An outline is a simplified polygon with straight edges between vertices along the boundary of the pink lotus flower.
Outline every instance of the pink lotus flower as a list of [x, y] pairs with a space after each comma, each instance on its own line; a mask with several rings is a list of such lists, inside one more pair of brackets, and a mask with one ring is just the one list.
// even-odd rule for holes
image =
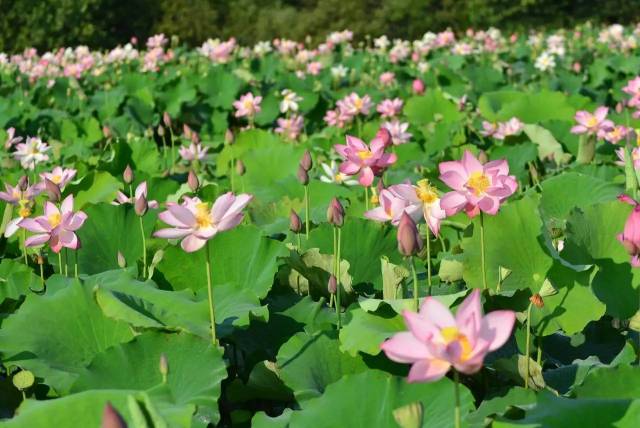
[[360, 114], [365, 115], [365, 116], [369, 114], [370, 110], [373, 106], [371, 98], [367, 95], [360, 97], [357, 93], [353, 92], [343, 99], [337, 102], [337, 107], [352, 116], [356, 116]]
[[394, 99], [386, 99], [381, 102], [377, 107], [377, 112], [381, 114], [381, 117], [386, 118], [392, 118], [400, 114], [403, 107], [403, 102], [399, 97]]
[[276, 127], [275, 132], [282, 135], [291, 140], [296, 140], [301, 133], [304, 126], [303, 119], [300, 115], [295, 114], [287, 118], [278, 118], [277, 121], [278, 126]]
[[414, 93], [420, 95], [424, 93], [425, 89], [425, 85], [422, 80], [418, 79], [415, 79], [412, 83], [412, 89]]
[[441, 200], [438, 195], [437, 190], [425, 179], [417, 181], [417, 185], [405, 184], [392, 185], [388, 189], [393, 195], [402, 199], [409, 205], [407, 211], [416, 222], [422, 213], [422, 215], [433, 234], [438, 237], [441, 221], [447, 216], [441, 205]]
[[208, 147], [204, 147], [200, 144], [194, 143], [192, 142], [188, 147], [182, 146], [179, 147], [179, 153], [182, 158], [187, 161], [201, 160], [205, 158], [209, 149]]
[[346, 137], [347, 145], [341, 145], [339, 144], [334, 146], [335, 149], [345, 161], [340, 166], [340, 172], [349, 175], [353, 175], [360, 174], [359, 181], [363, 186], [371, 186], [375, 175], [378, 175], [397, 160], [397, 155], [384, 153], [384, 142], [378, 138], [374, 138], [369, 146], [361, 140], [348, 134]]
[[339, 128], [343, 128], [352, 121], [353, 117], [339, 108], [333, 110], [328, 110], [324, 117], [324, 121], [330, 126], [335, 126]]
[[603, 133], [602, 134], [603, 138], [608, 142], [612, 144], [616, 144], [626, 137], [630, 129], [622, 125], [618, 125]]
[[627, 102], [630, 107], [640, 107], [640, 76], [636, 76], [636, 77], [628, 82], [626, 86], [621, 89], [627, 94], [631, 95], [631, 99]]
[[510, 337], [515, 321], [515, 312], [507, 310], [494, 311], [483, 316], [479, 290], [474, 290], [462, 303], [454, 317], [448, 308], [433, 297], [425, 297], [419, 312], [404, 311], [403, 316], [409, 331], [395, 334], [392, 338], [382, 343], [381, 348], [389, 359], [402, 363], [412, 364], [408, 377], [408, 382], [432, 382], [444, 377], [452, 366], [458, 371], [467, 374], [473, 374], [481, 369], [485, 357], [489, 352], [499, 349]]
[[116, 195], [116, 200], [112, 202], [112, 205], [122, 205], [131, 203], [131, 204], [135, 205], [137, 201], [139, 201], [144, 198], [147, 201], [148, 207], [154, 209], [159, 207], [158, 201], [154, 200], [148, 200], [148, 193], [147, 184], [145, 180], [136, 187], [133, 198], [129, 197], [121, 191], [118, 191]]
[[57, 166], [50, 172], [41, 173], [40, 176], [43, 180], [47, 179], [58, 186], [62, 190], [75, 176], [78, 170], [64, 168]]
[[73, 208], [74, 200], [73, 195], [69, 195], [62, 202], [60, 209], [55, 205], [49, 201], [45, 202], [44, 215], [34, 218], [25, 218], [18, 225], [23, 228], [37, 234], [28, 238], [25, 242], [25, 246], [29, 247], [41, 245], [48, 242], [51, 248], [55, 253], [59, 253], [63, 247], [73, 249], [79, 248], [80, 242], [75, 232], [82, 226], [87, 218], [87, 215], [83, 211], [73, 212]]
[[306, 69], [307, 73], [311, 75], [316, 76], [319, 74], [322, 69], [322, 63], [315, 61], [308, 63]]
[[384, 86], [388, 86], [392, 85], [395, 81], [395, 74], [392, 72], [384, 72], [379, 76], [379, 80], [380, 84]]
[[234, 102], [233, 105], [236, 109], [235, 116], [238, 117], [245, 117], [252, 118], [261, 111], [260, 104], [262, 100], [262, 96], [255, 96], [250, 92], [241, 96], [240, 99]]
[[25, 191], [21, 190], [20, 184], [14, 187], [5, 183], [5, 191], [0, 193], [0, 199], [18, 208], [18, 217], [11, 220], [7, 224], [4, 235], [7, 238], [13, 235], [19, 228], [19, 224], [23, 219], [31, 216], [33, 212], [34, 202], [35, 197], [42, 191], [42, 187], [37, 185], [31, 186], [26, 186]]
[[578, 134], [597, 135], [600, 139], [604, 132], [611, 130], [614, 125], [612, 121], [606, 119], [608, 112], [608, 108], [603, 106], [597, 108], [593, 114], [586, 111], [578, 111], [575, 116], [575, 120], [579, 123], [571, 128], [571, 133]]
[[[634, 147], [631, 151], [631, 155], [634, 169], [639, 170], [640, 168], [640, 147]], [[624, 167], [625, 165], [625, 152], [623, 148], [615, 150], [617, 156], [620, 160], [615, 163]]]
[[409, 123], [402, 123], [398, 120], [393, 120], [382, 124], [382, 127], [388, 130], [391, 137], [391, 141], [395, 146], [407, 143], [413, 135], [407, 131]]
[[499, 140], [503, 140], [507, 137], [513, 135], [519, 134], [522, 130], [524, 125], [520, 120], [514, 117], [505, 122], [492, 123], [487, 121], [482, 121], [483, 131], [480, 132], [484, 136], [491, 137]]
[[16, 137], [15, 134], [15, 128], [12, 127], [7, 129], [6, 133], [7, 135], [6, 140], [4, 145], [5, 149], [10, 149], [14, 144], [18, 144], [22, 141], [22, 137]]
[[181, 243], [181, 247], [187, 252], [194, 252], [203, 247], [206, 241], [214, 237], [217, 233], [234, 228], [242, 221], [244, 215], [242, 211], [254, 196], [247, 194], [235, 195], [229, 192], [217, 198], [217, 199], [211, 208], [197, 197], [191, 198], [185, 196], [183, 204], [167, 203], [167, 211], [162, 212], [158, 215], [161, 220], [173, 227], [158, 230], [153, 235], [160, 238], [175, 239], [184, 238]]
[[630, 214], [625, 224], [623, 233], [617, 235], [617, 239], [621, 242], [631, 257], [631, 265], [634, 267], [640, 267], [640, 206], [637, 201], [626, 195], [621, 195], [617, 198], [622, 202], [627, 203], [633, 206], [633, 210]]
[[491, 215], [495, 215], [499, 209], [500, 205], [517, 190], [517, 182], [514, 176], [509, 175], [509, 167], [506, 160], [491, 161], [484, 165], [468, 151], [465, 151], [461, 162], [455, 161], [443, 162], [439, 164], [440, 179], [454, 190], [443, 196], [440, 204], [448, 217], [464, 209], [469, 217], [474, 217], [482, 211]]
[[380, 205], [377, 207], [365, 212], [363, 216], [374, 221], [383, 222], [391, 221], [392, 225], [397, 226], [399, 223], [403, 213], [407, 212], [415, 221], [414, 214], [418, 211], [405, 199], [399, 196], [389, 189], [382, 189], [379, 194], [378, 197]]

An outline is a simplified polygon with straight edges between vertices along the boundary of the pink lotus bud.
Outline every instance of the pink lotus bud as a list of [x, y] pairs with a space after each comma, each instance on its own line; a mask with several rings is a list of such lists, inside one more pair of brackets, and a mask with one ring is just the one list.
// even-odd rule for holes
[[61, 197], [61, 192], [59, 186], [50, 180], [46, 178], [44, 180], [45, 187], [45, 191], [49, 200], [52, 202], [56, 202], [60, 201]]
[[119, 267], [124, 269], [126, 266], [126, 260], [124, 256], [121, 252], [122, 251], [118, 251], [117, 254], [117, 262]]
[[336, 294], [337, 292], [337, 280], [336, 278], [332, 273], [329, 278], [327, 286], [328, 288], [328, 292], [331, 294]]
[[619, 234], [617, 238], [621, 243], [631, 257], [631, 265], [634, 267], [640, 267], [640, 205], [633, 199], [626, 195], [621, 195], [618, 199], [622, 202], [624, 202], [634, 206], [633, 210], [628, 217], [624, 227], [623, 233]]
[[199, 135], [197, 132], [193, 131], [192, 130], [190, 138], [191, 142], [197, 145], [200, 144], [200, 140]]
[[307, 171], [300, 165], [297, 172], [297, 177], [299, 181], [302, 185], [308, 185], [309, 181], [309, 176]]
[[157, 132], [160, 137], [163, 137], [165, 133], [164, 129], [162, 125], [159, 125], [157, 129]]
[[232, 145], [234, 142], [235, 137], [234, 136], [233, 132], [229, 129], [228, 128], [225, 132], [225, 142], [230, 145]]
[[412, 84], [412, 88], [414, 93], [419, 95], [423, 94], [425, 90], [425, 86], [422, 80], [418, 79], [415, 79]]
[[21, 191], [26, 191], [29, 186], [29, 180], [27, 176], [21, 176], [18, 182], [18, 187], [19, 187]]
[[112, 406], [110, 402], [107, 402], [104, 408], [102, 417], [101, 428], [126, 428], [127, 424], [117, 410]]
[[615, 107], [615, 111], [619, 114], [622, 113], [623, 109], [623, 104], [620, 102], [618, 102]]
[[123, 173], [123, 179], [126, 184], [130, 184], [133, 182], [134, 178], [134, 174], [132, 169], [128, 163]]
[[306, 170], [307, 172], [312, 168], [313, 164], [310, 152], [306, 150], [300, 162], [300, 166]]
[[398, 226], [397, 233], [398, 249], [401, 254], [405, 256], [412, 256], [418, 253], [422, 247], [422, 241], [420, 237], [415, 223], [411, 217], [405, 212], [401, 216]]
[[105, 125], [105, 126], [102, 127], [102, 130], [104, 138], [108, 139], [111, 138], [112, 134], [111, 133], [110, 128]]
[[292, 209], [290, 213], [290, 218], [289, 216], [290, 221], [289, 228], [291, 232], [296, 233], [296, 234], [301, 232], [302, 228], [302, 223], [300, 218], [296, 212]]
[[512, 43], [516, 43], [518, 39], [518, 37], [517, 33], [513, 33], [510, 37], [510, 42]]
[[183, 124], [183, 132], [184, 136], [188, 139], [191, 139], [192, 135], [192, 131], [190, 127], [186, 124]]
[[199, 181], [197, 176], [194, 172], [193, 170], [190, 170], [188, 174], [187, 183], [189, 187], [192, 192], [196, 192], [198, 190], [199, 186]]
[[165, 111], [163, 114], [163, 121], [164, 125], [168, 128], [171, 128], [172, 123], [171, 118], [168, 113], [168, 112]]
[[390, 131], [386, 128], [380, 128], [377, 133], [375, 137], [376, 138], [381, 140], [384, 144], [385, 148], [390, 146], [392, 143], [392, 137]]
[[246, 170], [246, 169], [245, 165], [242, 160], [238, 159], [236, 163], [236, 172], [238, 176], [242, 176], [245, 174]]
[[345, 213], [342, 205], [338, 199], [334, 197], [330, 203], [327, 212], [327, 221], [331, 224], [337, 227], [342, 227], [344, 223], [344, 217]]
[[576, 73], [580, 73], [581, 71], [581, 63], [579, 62], [574, 62], [572, 67], [574, 72]]
[[137, 37], [133, 36], [132, 36], [130, 40], [130, 42], [132, 45], [136, 45], [138, 44], [138, 40]]
[[146, 198], [144, 195], [140, 195], [140, 197], [136, 198], [134, 205], [134, 209], [137, 215], [139, 216], [143, 216], [148, 210], [148, 203]]

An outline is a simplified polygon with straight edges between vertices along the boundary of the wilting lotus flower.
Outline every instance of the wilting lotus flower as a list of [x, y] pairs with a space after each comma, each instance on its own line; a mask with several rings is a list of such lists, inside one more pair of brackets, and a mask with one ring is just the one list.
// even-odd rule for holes
[[43, 180], [46, 179], [59, 186], [62, 191], [66, 185], [76, 176], [77, 170], [64, 168], [57, 166], [50, 172], [41, 173], [40, 176]]
[[605, 119], [608, 113], [608, 108], [603, 106], [597, 108], [593, 114], [586, 111], [578, 111], [575, 115], [575, 120], [579, 123], [571, 128], [571, 133], [578, 134], [596, 135], [600, 138], [602, 138], [603, 134], [611, 130], [614, 126], [613, 121]]
[[358, 184], [358, 180], [350, 179], [349, 176], [339, 171], [338, 165], [335, 160], [331, 160], [330, 164], [322, 163], [321, 166], [324, 172], [320, 177], [321, 182], [330, 183], [344, 184], [348, 186], [352, 186]]
[[469, 151], [465, 151], [461, 162], [455, 161], [443, 162], [439, 164], [440, 178], [447, 185], [454, 190], [444, 195], [440, 202], [440, 206], [444, 209], [447, 216], [451, 216], [464, 209], [469, 217], [474, 217], [482, 211], [488, 214], [495, 215], [503, 201], [517, 190], [517, 182], [514, 176], [509, 175], [509, 167], [506, 160], [491, 161], [483, 165]]
[[200, 144], [192, 143], [187, 147], [183, 146], [179, 147], [179, 153], [182, 158], [187, 161], [201, 160], [205, 158], [209, 149], [208, 147], [204, 147]]
[[49, 160], [49, 156], [45, 153], [51, 148], [46, 143], [42, 142], [40, 138], [34, 137], [28, 137], [25, 143], [16, 144], [17, 149], [14, 153], [14, 157], [20, 162], [23, 168], [33, 170], [37, 164]]
[[347, 145], [334, 145], [335, 150], [342, 156], [345, 161], [340, 166], [340, 172], [349, 175], [353, 175], [360, 174], [359, 181], [361, 185], [369, 187], [373, 182], [374, 176], [380, 173], [387, 167], [395, 162], [398, 157], [394, 154], [390, 154], [384, 153], [384, 143], [381, 139], [375, 138], [369, 146], [361, 140], [348, 134], [346, 137]]
[[234, 102], [233, 105], [236, 109], [235, 117], [245, 117], [252, 118], [261, 111], [260, 104], [262, 100], [262, 96], [255, 96], [250, 92], [241, 96], [240, 99]]
[[19, 228], [19, 223], [25, 218], [30, 217], [33, 211], [34, 202], [34, 198], [42, 191], [41, 187], [36, 185], [32, 186], [26, 186], [25, 190], [21, 189], [20, 184], [14, 187], [5, 183], [5, 192], [0, 192], [0, 199], [18, 208], [18, 216], [10, 221], [7, 225], [5, 231], [5, 237], [11, 237]]
[[438, 195], [437, 190], [425, 179], [418, 181], [416, 186], [409, 184], [400, 184], [391, 186], [387, 189], [397, 197], [404, 199], [408, 205], [407, 211], [416, 222], [421, 213], [435, 237], [439, 235], [440, 223], [446, 216], [445, 212], [441, 207], [441, 200]]
[[395, 334], [392, 338], [384, 342], [381, 347], [389, 359], [398, 362], [412, 364], [408, 377], [408, 382], [429, 382], [436, 381], [443, 377], [452, 366], [458, 371], [467, 374], [472, 374], [480, 370], [487, 354], [501, 347], [509, 338], [515, 322], [515, 312], [508, 310], [502, 310], [491, 312], [483, 316], [480, 298], [480, 291], [476, 289], [463, 301], [454, 317], [448, 308], [433, 297], [425, 297], [419, 312], [404, 311], [403, 316], [409, 331]]
[[37, 234], [28, 238], [25, 242], [25, 246], [29, 247], [41, 245], [48, 242], [51, 248], [55, 253], [59, 253], [63, 247], [74, 249], [79, 248], [80, 243], [75, 233], [83, 224], [88, 217], [83, 211], [73, 212], [73, 208], [74, 200], [73, 195], [69, 195], [62, 202], [60, 209], [55, 205], [49, 201], [45, 202], [44, 215], [33, 219], [29, 218], [24, 219], [17, 225]]
[[139, 201], [143, 199], [147, 201], [148, 207], [153, 209], [158, 208], [159, 204], [156, 200], [147, 200], [148, 194], [147, 184], [145, 180], [136, 187], [134, 194], [133, 199], [128, 196], [121, 191], [118, 191], [116, 195], [116, 200], [112, 202], [112, 205], [122, 205], [130, 203], [134, 205]]
[[235, 195], [229, 192], [217, 198], [212, 207], [198, 198], [184, 197], [183, 204], [167, 203], [167, 211], [159, 213], [159, 219], [173, 227], [158, 230], [153, 235], [160, 238], [175, 239], [184, 238], [181, 243], [181, 247], [188, 252], [194, 252], [203, 247], [206, 241], [214, 237], [217, 233], [231, 229], [237, 226], [243, 219], [242, 211], [254, 196], [247, 194]]
[[634, 267], [640, 267], [640, 207], [639, 203], [626, 195], [620, 195], [618, 199], [622, 202], [627, 203], [633, 206], [633, 210], [626, 221], [623, 233], [617, 235], [617, 239], [621, 242], [631, 257], [631, 265]]

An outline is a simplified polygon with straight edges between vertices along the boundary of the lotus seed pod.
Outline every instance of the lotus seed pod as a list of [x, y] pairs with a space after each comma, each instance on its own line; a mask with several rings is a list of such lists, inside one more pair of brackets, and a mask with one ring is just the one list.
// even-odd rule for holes
[[110, 402], [107, 402], [104, 408], [102, 417], [101, 428], [127, 428], [127, 424], [117, 410], [112, 406]]
[[290, 221], [289, 228], [291, 232], [296, 233], [300, 233], [302, 229], [302, 222], [300, 218], [296, 212], [292, 209], [290, 213]]
[[344, 223], [344, 217], [345, 213], [343, 207], [337, 198], [333, 198], [328, 208], [327, 213], [327, 221], [331, 224], [337, 227], [341, 227]]
[[192, 192], [196, 192], [198, 190], [200, 183], [199, 185], [199, 180], [197, 176], [193, 170], [190, 170], [188, 175], [187, 182], [187, 183], [189, 187]]
[[165, 133], [164, 128], [162, 125], [159, 125], [157, 129], [157, 132], [160, 137], [163, 137]]
[[132, 169], [128, 163], [123, 173], [123, 179], [126, 184], [130, 184], [133, 182], [134, 178], [134, 174]]

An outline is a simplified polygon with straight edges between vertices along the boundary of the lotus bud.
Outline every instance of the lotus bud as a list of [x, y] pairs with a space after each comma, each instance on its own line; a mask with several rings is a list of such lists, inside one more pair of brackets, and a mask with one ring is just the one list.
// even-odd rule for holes
[[105, 125], [105, 126], [102, 127], [102, 132], [105, 139], [110, 139], [112, 136], [110, 128]]
[[478, 155], [478, 159], [481, 164], [486, 164], [488, 161], [488, 157], [485, 151], [483, 150], [481, 150]]
[[337, 292], [337, 280], [336, 278], [332, 273], [329, 278], [327, 288], [328, 286], [328, 292], [331, 294], [336, 294]]
[[236, 172], [238, 176], [242, 176], [245, 174], [246, 170], [246, 168], [242, 160], [237, 160], [236, 165]]
[[392, 137], [390, 131], [386, 128], [380, 128], [377, 133], [375, 137], [375, 138], [380, 139], [381, 139], [385, 147], [389, 147], [392, 143]]
[[29, 186], [29, 180], [27, 176], [21, 176], [18, 182], [18, 186], [22, 191], [26, 191]]
[[622, 113], [623, 109], [623, 104], [620, 102], [618, 102], [615, 107], [615, 112], [619, 114]]
[[306, 150], [300, 162], [300, 166], [306, 171], [310, 171], [313, 165], [312, 158], [310, 152]]
[[118, 251], [117, 254], [117, 262], [119, 267], [123, 269], [126, 267], [126, 260], [124, 256], [121, 252], [122, 251]]
[[337, 227], [342, 227], [344, 223], [344, 217], [345, 213], [343, 207], [337, 198], [334, 197], [330, 203], [327, 212], [327, 221], [331, 224]]
[[192, 131], [190, 139], [193, 143], [197, 145], [200, 144], [200, 140], [198, 132]]
[[416, 254], [422, 249], [422, 241], [415, 223], [411, 217], [405, 212], [404, 212], [401, 217], [398, 227], [397, 232], [398, 249], [401, 254], [408, 257]]
[[425, 86], [422, 80], [418, 79], [415, 79], [412, 83], [412, 89], [414, 93], [419, 95], [423, 94], [425, 90]]
[[159, 363], [159, 370], [161, 374], [163, 379], [163, 383], [166, 383], [167, 378], [169, 370], [169, 365], [168, 360], [165, 354], [163, 352], [160, 356]]
[[297, 177], [299, 181], [302, 185], [308, 185], [309, 181], [309, 176], [307, 171], [300, 165], [297, 172]]
[[163, 114], [163, 121], [164, 125], [168, 128], [171, 128], [172, 122], [168, 112], [165, 111]]
[[129, 164], [128, 163], [123, 173], [123, 179], [126, 184], [130, 184], [133, 182], [134, 178], [134, 174]]
[[234, 142], [234, 136], [233, 132], [229, 129], [228, 128], [225, 132], [225, 141], [228, 145], [232, 145]]
[[183, 132], [184, 136], [188, 139], [191, 139], [192, 135], [192, 131], [190, 127], [186, 124], [183, 124]]
[[544, 303], [543, 299], [541, 295], [537, 293], [535, 293], [529, 299], [532, 304], [538, 308], [542, 308], [544, 307]]
[[48, 199], [52, 202], [56, 202], [60, 201], [61, 197], [61, 192], [59, 186], [51, 181], [51, 180], [45, 178], [44, 181], [45, 187], [44, 189], [47, 195]]
[[197, 176], [194, 172], [193, 170], [190, 170], [188, 174], [187, 183], [189, 187], [192, 192], [196, 192], [198, 189], [200, 184]]
[[127, 425], [123, 418], [111, 404], [110, 402], [107, 402], [104, 408], [103, 413], [102, 419], [101, 428], [127, 428]]
[[302, 228], [302, 222], [298, 214], [292, 209], [290, 213], [290, 218], [289, 216], [290, 221], [289, 228], [291, 232], [296, 233], [296, 234], [301, 232]]
[[159, 125], [157, 129], [157, 132], [160, 137], [164, 137], [165, 131], [164, 132], [164, 127], [161, 125]]
[[134, 209], [137, 215], [140, 216], [144, 216], [148, 210], [148, 203], [146, 198], [143, 194], [141, 196], [135, 199], [134, 205]]

